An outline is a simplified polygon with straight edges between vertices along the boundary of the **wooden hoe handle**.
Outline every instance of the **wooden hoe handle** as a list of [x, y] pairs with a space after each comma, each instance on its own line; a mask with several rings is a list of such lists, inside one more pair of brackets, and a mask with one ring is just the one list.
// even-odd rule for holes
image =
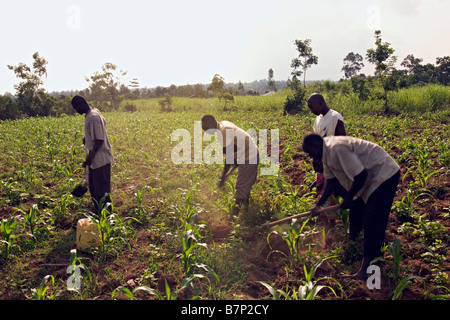
[[[293, 219], [302, 217], [307, 216], [311, 214], [311, 211], [308, 211], [306, 212], [288, 217], [269, 223], [267, 223], [261, 226], [262, 227], [268, 227], [276, 225], [289, 221]], [[320, 213], [327, 212], [333, 210], [338, 209], [340, 205], [341, 204], [338, 204], [324, 208], [319, 209], [315, 212]]]

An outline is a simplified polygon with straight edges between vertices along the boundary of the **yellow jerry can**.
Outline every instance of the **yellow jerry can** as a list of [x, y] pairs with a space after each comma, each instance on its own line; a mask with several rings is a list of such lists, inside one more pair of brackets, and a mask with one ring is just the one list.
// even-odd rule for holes
[[78, 250], [84, 250], [90, 247], [97, 247], [101, 245], [99, 237], [99, 232], [97, 227], [90, 218], [86, 218], [82, 219], [79, 219], [77, 223], [76, 240], [76, 246]]

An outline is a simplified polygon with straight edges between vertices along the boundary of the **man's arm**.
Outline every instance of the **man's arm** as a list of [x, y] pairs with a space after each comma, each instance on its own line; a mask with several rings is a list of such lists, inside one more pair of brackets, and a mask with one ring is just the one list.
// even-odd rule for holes
[[346, 209], [350, 208], [353, 198], [363, 186], [367, 179], [368, 173], [365, 169], [364, 169], [361, 173], [354, 177], [354, 179], [351, 187], [349, 191], [343, 200], [340, 206], [341, 209]]
[[89, 150], [89, 154], [87, 155], [86, 159], [83, 163], [83, 167], [91, 165], [93, 159], [98, 151], [102, 145], [104, 141], [102, 140], [95, 140], [94, 143], [94, 148], [91, 150]]
[[338, 181], [337, 178], [326, 179], [325, 182], [324, 191], [319, 199], [316, 203], [315, 206], [310, 209], [312, 217], [313, 216], [315, 216], [320, 208], [331, 195], [336, 186]]
[[325, 182], [324, 190], [319, 200], [317, 201], [316, 206], [320, 208], [331, 195], [337, 183], [337, 178], [333, 178], [331, 179], [327, 179]]
[[336, 125], [335, 132], [335, 136], [345, 136], [346, 134], [345, 127], [343, 121], [339, 120], [338, 120]]

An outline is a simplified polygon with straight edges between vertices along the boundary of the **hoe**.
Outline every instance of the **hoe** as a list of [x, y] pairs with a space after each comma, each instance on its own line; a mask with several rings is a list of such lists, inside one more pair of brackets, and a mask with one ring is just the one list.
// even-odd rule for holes
[[[307, 216], [311, 214], [311, 211], [308, 211], [306, 212], [288, 217], [272, 222], [264, 224], [260, 227], [269, 227], [283, 223], [289, 221], [293, 219]], [[339, 208], [340, 204], [336, 204], [325, 208], [318, 209], [316, 212], [318, 213], [322, 213], [327, 212], [333, 210], [335, 210]]]

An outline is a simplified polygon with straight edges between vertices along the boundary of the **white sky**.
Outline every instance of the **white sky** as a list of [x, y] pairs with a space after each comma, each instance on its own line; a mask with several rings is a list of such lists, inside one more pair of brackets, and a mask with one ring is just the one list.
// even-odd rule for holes
[[[365, 57], [366, 49], [374, 47], [374, 29], [380, 29], [383, 41], [390, 42], [398, 58], [397, 66], [410, 53], [427, 63], [435, 63], [435, 58], [450, 55], [449, 29], [450, 0], [366, 0], [362, 1], [344, 0], [318, 0], [314, 1], [294, 0], [164, 0], [129, 0], [125, 1], [109, 0], [16, 0], [0, 2], [0, 33], [1, 39], [0, 62], [0, 93], [15, 92], [14, 85], [20, 82], [6, 65], [17, 65], [21, 61], [31, 66], [33, 53], [37, 51], [48, 60], [48, 76], [43, 87], [48, 91], [85, 89], [88, 85], [84, 78], [100, 70], [104, 62], [111, 62], [128, 73], [125, 83], [137, 77], [141, 87], [148, 87], [205, 83], [209, 83], [215, 74], [220, 74], [228, 82], [248, 82], [267, 78], [269, 68], [273, 68], [275, 80], [287, 80], [290, 76], [290, 62], [296, 55], [294, 40], [312, 39], [313, 53], [318, 56], [318, 65], [311, 66], [306, 75], [308, 80], [337, 80], [342, 77], [343, 58], [352, 51]], [[365, 60], [366, 68], [362, 71], [371, 75], [373, 68]]]

